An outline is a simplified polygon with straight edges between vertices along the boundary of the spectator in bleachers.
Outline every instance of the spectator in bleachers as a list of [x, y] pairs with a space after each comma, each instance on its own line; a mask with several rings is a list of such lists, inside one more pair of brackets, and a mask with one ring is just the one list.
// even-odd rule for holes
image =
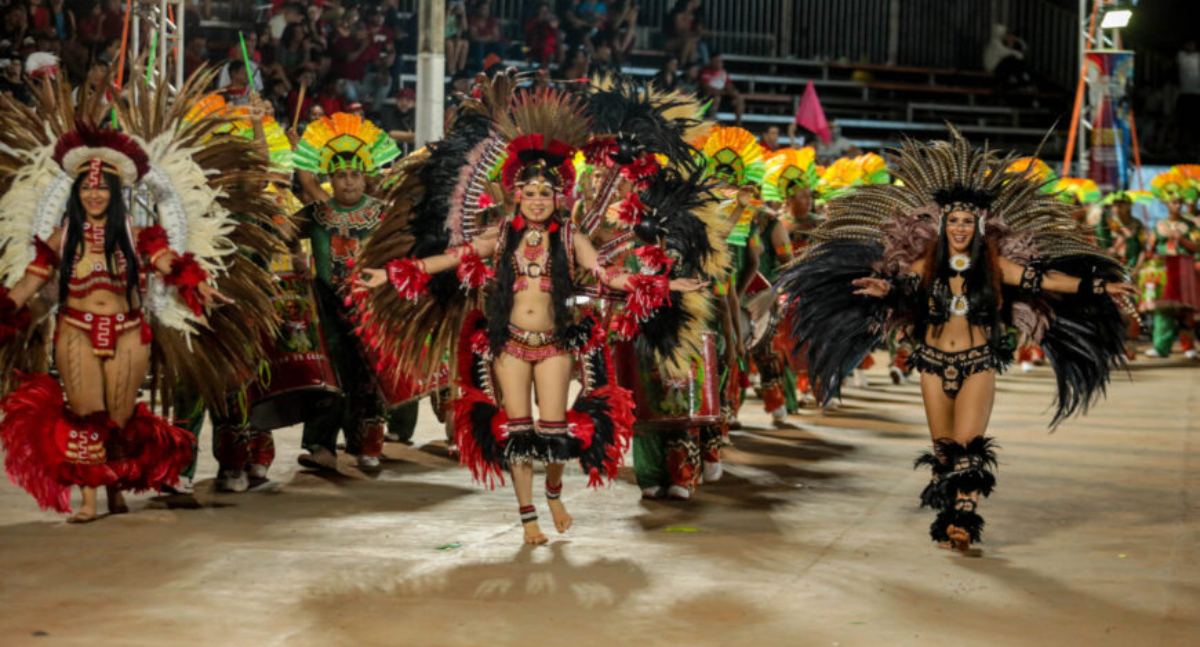
[[540, 2], [534, 14], [525, 23], [524, 32], [530, 60], [539, 66], [543, 67], [561, 63], [562, 41], [560, 37], [560, 22], [557, 16], [552, 12], [549, 2]]
[[287, 30], [290, 26], [299, 24], [303, 22], [305, 18], [305, 13], [300, 3], [290, 2], [283, 5], [268, 22], [274, 41], [280, 41], [283, 39]]
[[692, 62], [685, 65], [682, 72], [677, 81], [679, 91], [688, 94], [699, 96], [701, 89], [701, 65], [696, 62]]
[[357, 20], [357, 12], [352, 10], [345, 14], [330, 39], [333, 58], [332, 74], [344, 82], [344, 97], [350, 103], [361, 101], [371, 93], [371, 84], [365, 81], [369, 67], [380, 57], [382, 50], [373, 40], [369, 30]]
[[207, 40], [204, 36], [197, 34], [188, 34], [184, 52], [184, 64], [185, 76], [190, 76], [208, 62]]
[[245, 62], [239, 43], [233, 43], [228, 52], [228, 60], [222, 68], [218, 76], [218, 88], [226, 88], [232, 84], [231, 74], [235, 70], [239, 70], [245, 75], [247, 66], [253, 76], [254, 92], [261, 93], [265, 88], [262, 70], [256, 56], [257, 50], [257, 35], [254, 31], [244, 35], [247, 53], [251, 56], [249, 63]]
[[745, 104], [744, 99], [734, 85], [728, 72], [723, 67], [723, 57], [719, 54], [713, 54], [710, 58], [708, 65], [703, 68], [700, 74], [701, 93], [714, 99], [715, 104], [714, 108], [719, 109], [722, 100], [728, 97], [733, 104], [736, 116], [736, 124], [740, 126], [742, 122]]
[[14, 4], [9, 6], [5, 11], [2, 29], [0, 29], [0, 39], [9, 41], [14, 49], [18, 49], [28, 33], [28, 15], [24, 7], [18, 4]]
[[90, 10], [77, 22], [77, 36], [79, 41], [84, 45], [89, 47], [102, 41], [104, 14], [101, 6], [98, 2], [90, 6]]
[[469, 32], [473, 59], [481, 63], [489, 55], [493, 54], [503, 59], [506, 55], [507, 46], [498, 19], [493, 15], [490, 0], [484, 0], [475, 6], [469, 21]]
[[592, 36], [597, 33], [599, 28], [593, 15], [586, 11], [583, 0], [569, 0], [563, 12], [563, 21], [565, 29], [567, 47], [571, 49], [582, 47], [590, 54], [594, 46]]
[[447, 7], [445, 21], [446, 73], [452, 75], [466, 68], [469, 50], [468, 29], [468, 20], [463, 0], [449, 0]]
[[33, 30], [37, 32], [43, 32], [51, 28], [51, 23], [50, 12], [43, 2], [43, 0], [27, 0], [28, 4], [28, 21]]
[[678, 60], [674, 57], [668, 57], [659, 72], [650, 80], [650, 84], [662, 92], [671, 92], [675, 91], [679, 88], [678, 75]]
[[232, 60], [222, 69], [222, 75], [227, 78], [228, 82], [220, 86], [224, 91], [227, 102], [231, 105], [238, 106], [250, 106], [251, 93], [248, 86], [249, 83], [247, 69], [241, 60]]
[[984, 68], [988, 73], [992, 74], [1003, 88], [1016, 89], [1030, 87], [1032, 81], [1027, 64], [1024, 59], [1026, 47], [1026, 43], [1009, 31], [1005, 25], [995, 23], [992, 30], [992, 38], [986, 46], [983, 55]]
[[8, 95], [21, 102], [28, 103], [31, 98], [23, 77], [23, 68], [21, 60], [17, 58], [0, 59], [0, 93]]
[[73, 40], [76, 32], [76, 21], [74, 13], [65, 6], [65, 0], [50, 0], [48, 12], [52, 29], [53, 29], [58, 40], [62, 42], [68, 42]]
[[568, 62], [567, 66], [563, 71], [562, 78], [569, 80], [583, 78], [588, 75], [590, 64], [590, 59], [585, 48], [581, 46], [574, 49]]
[[767, 152], [773, 153], [783, 147], [780, 143], [780, 128], [776, 125], [769, 125], [760, 139], [759, 142]]
[[415, 91], [411, 88], [402, 88], [396, 97], [394, 102], [386, 106], [376, 116], [374, 122], [392, 137], [406, 154], [411, 152], [415, 128]]
[[702, 39], [706, 33], [699, 16], [701, 0], [677, 0], [664, 22], [663, 31], [668, 39], [664, 48], [666, 52], [676, 57], [684, 66], [699, 59], [703, 63], [707, 63], [704, 45]]
[[607, 44], [611, 47], [614, 61], [619, 65], [623, 65], [628, 55], [631, 51], [636, 41], [637, 33], [637, 20], [641, 5], [633, 0], [623, 0], [618, 10], [611, 14], [597, 38], [598, 42]]
[[612, 48], [606, 44], [600, 44], [595, 49], [592, 58], [589, 73], [593, 77], [620, 72], [619, 66], [614, 62]]
[[1175, 113], [1181, 130], [1181, 150], [1193, 156], [1200, 150], [1200, 129], [1197, 125], [1197, 117], [1200, 113], [1200, 52], [1195, 41], [1191, 40], [1186, 43], [1176, 56], [1177, 65], [1179, 73], [1179, 95], [1177, 100]]
[[103, 40], [108, 42], [121, 39], [123, 34], [125, 21], [124, 4], [121, 0], [105, 0], [104, 10], [101, 23], [101, 35]]

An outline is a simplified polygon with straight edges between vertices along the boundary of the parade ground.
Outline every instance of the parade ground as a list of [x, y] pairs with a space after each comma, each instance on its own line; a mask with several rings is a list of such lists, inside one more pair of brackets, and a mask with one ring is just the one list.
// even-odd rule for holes
[[929, 444], [917, 385], [894, 386], [878, 368], [868, 389], [848, 389], [840, 410], [792, 415], [786, 428], [772, 426], [758, 399], [746, 403], [721, 482], [702, 485], [690, 501], [642, 501], [629, 468], [615, 486], [590, 492], [577, 468], [569, 468], [564, 497], [576, 524], [566, 535], [556, 535], [540, 493], [536, 497], [551, 543], [525, 548], [512, 488], [483, 489], [447, 453], [444, 433], [425, 403], [414, 446], [388, 444], [382, 472], [365, 476], [344, 456], [339, 474], [320, 474], [298, 468], [299, 427], [276, 432], [278, 455], [268, 486], [243, 494], [214, 494], [209, 430], [204, 431], [195, 497], [131, 497], [132, 513], [81, 526], [70, 526], [7, 481], [0, 485], [0, 640], [2, 646], [251, 647], [291, 646], [722, 645], [821, 647], [970, 645], [1182, 647], [1200, 645], [1200, 372], [1180, 360], [1138, 360], [1110, 386], [1107, 401], [1048, 433], [1054, 378], [1048, 366], [1000, 378], [991, 430], [1001, 445], [997, 492], [980, 507], [988, 522], [978, 556], [941, 551], [926, 538], [932, 514], [915, 506], [928, 473], [911, 470], [912, 458]]

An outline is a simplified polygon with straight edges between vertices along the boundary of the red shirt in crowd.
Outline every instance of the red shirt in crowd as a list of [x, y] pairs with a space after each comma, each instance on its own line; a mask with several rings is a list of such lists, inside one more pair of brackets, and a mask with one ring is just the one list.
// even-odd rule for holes
[[[360, 48], [361, 42], [352, 35], [343, 35], [337, 34], [331, 46], [335, 56], [333, 71], [335, 75], [350, 81], [360, 81], [366, 76], [367, 66], [379, 57], [381, 50], [379, 46], [371, 44], [356, 59], [348, 59], [349, 55]], [[328, 110], [326, 114], [333, 114]]]
[[125, 17], [123, 11], [118, 12], [104, 12], [101, 27], [104, 40], [108, 41], [121, 40], [124, 31]]
[[49, 9], [44, 6], [37, 6], [31, 10], [31, 20], [33, 29], [40, 31], [48, 30], [52, 28], [51, 21], [51, 15]]
[[715, 90], [723, 90], [727, 87], [729, 80], [729, 76], [727, 70], [714, 70], [706, 67], [701, 71], [700, 75], [701, 85], [709, 87]]

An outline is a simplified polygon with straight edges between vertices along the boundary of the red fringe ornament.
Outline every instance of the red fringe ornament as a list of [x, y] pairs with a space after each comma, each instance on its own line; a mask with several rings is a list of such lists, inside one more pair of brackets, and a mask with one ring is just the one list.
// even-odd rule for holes
[[642, 219], [642, 215], [646, 213], [649, 209], [641, 200], [637, 192], [631, 192], [622, 200], [618, 206], [617, 219], [624, 225], [631, 228], [639, 224]]
[[626, 302], [627, 311], [639, 321], [644, 321], [657, 309], [664, 304], [669, 296], [669, 278], [664, 275], [659, 276], [636, 274], [628, 276], [628, 294]]
[[5, 343], [30, 325], [31, 318], [28, 308], [18, 308], [16, 304], [11, 298], [8, 288], [0, 287], [0, 343]]
[[164, 277], [164, 284], [175, 287], [179, 296], [195, 315], [200, 316], [203, 312], [204, 303], [199, 291], [199, 286], [207, 281], [208, 275], [195, 259], [194, 254], [188, 253], [180, 257], [175, 258], [171, 265], [171, 272]]
[[457, 271], [457, 277], [466, 289], [481, 288], [494, 277], [494, 270], [486, 265], [481, 257], [470, 245], [459, 248], [464, 250], [459, 253], [460, 262]]
[[657, 271], [664, 269], [669, 271], [675, 261], [667, 255], [662, 249], [654, 245], [645, 245], [636, 249], [634, 253], [639, 259], [644, 267]]
[[427, 293], [427, 285], [432, 276], [424, 271], [423, 264], [418, 259], [406, 258], [390, 261], [385, 266], [389, 280], [402, 298], [414, 302]]
[[166, 230], [160, 225], [153, 225], [153, 226], [141, 229], [138, 233], [136, 247], [139, 254], [147, 258], [152, 258], [160, 252], [169, 249], [169, 240]]

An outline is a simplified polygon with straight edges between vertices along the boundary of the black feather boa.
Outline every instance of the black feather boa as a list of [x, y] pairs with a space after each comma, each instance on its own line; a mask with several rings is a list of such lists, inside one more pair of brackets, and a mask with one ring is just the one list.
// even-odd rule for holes
[[[1108, 294], [1096, 295], [1086, 291], [1079, 294], [1042, 294], [1052, 311], [1050, 325], [1042, 339], [1041, 346], [1054, 371], [1057, 383], [1056, 411], [1050, 427], [1055, 427], [1065, 419], [1077, 413], [1084, 413], [1105, 393], [1112, 371], [1126, 367], [1125, 345], [1128, 328], [1117, 305]], [[1090, 256], [1068, 256], [1045, 262], [1046, 271], [1054, 270], [1080, 278], [1090, 285], [1092, 276], [1112, 281], [1122, 280], [1123, 272], [1117, 262]]]
[[875, 243], [842, 240], [822, 244], [820, 254], [810, 254], [782, 271], [775, 290], [786, 298], [785, 307], [794, 311], [791, 334], [794, 354], [807, 353], [809, 371], [821, 402], [825, 403], [839, 394], [843, 379], [853, 371], [882, 339], [883, 324], [887, 313], [887, 302], [882, 299], [854, 294], [853, 280], [873, 275], [873, 268], [882, 258], [883, 246]]

